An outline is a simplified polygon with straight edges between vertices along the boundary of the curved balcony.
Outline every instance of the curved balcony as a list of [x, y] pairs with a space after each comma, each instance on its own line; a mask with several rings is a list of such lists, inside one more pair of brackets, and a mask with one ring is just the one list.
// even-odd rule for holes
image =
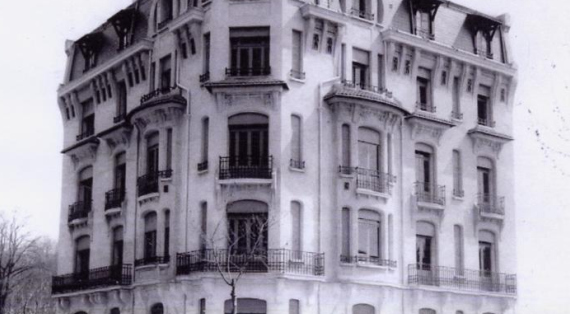
[[183, 97], [181, 88], [176, 87], [172, 87], [168, 88], [162, 88], [154, 90], [142, 96], [140, 100], [140, 105], [128, 113], [127, 120], [142, 131], [149, 125], [155, 125], [166, 122], [173, 121], [183, 115], [186, 107], [186, 99]]
[[517, 277], [513, 274], [509, 274], [499, 273], [481, 270], [473, 270], [456, 268], [421, 264], [412, 264], [408, 266], [408, 285], [428, 286], [446, 288], [454, 290], [467, 290], [501, 294], [517, 294]]
[[176, 275], [187, 275], [198, 272], [216, 272], [220, 269], [227, 270], [231, 272], [254, 273], [275, 273], [320, 276], [324, 276], [324, 253], [318, 253], [288, 250], [286, 249], [273, 249], [265, 250], [255, 253], [236, 253], [223, 249], [208, 249], [204, 250], [177, 254], [177, 262]]
[[81, 220], [84, 220], [88, 218], [88, 216], [92, 209], [92, 200], [87, 200], [89, 201], [80, 201], [68, 206], [70, 207], [69, 208], [68, 221], [70, 223]]
[[125, 190], [123, 189], [114, 189], [105, 193], [105, 211], [107, 211], [111, 209], [118, 208], [122, 207], [122, 202], [124, 201], [125, 195]]
[[129, 286], [132, 282], [132, 266], [129, 264], [122, 264], [98, 268], [89, 270], [88, 272], [76, 273], [52, 277], [52, 294], [57, 294], [102, 288], [117, 286]]
[[167, 169], [169, 170], [158, 171], [141, 176], [137, 180], [137, 188], [138, 196], [140, 197], [148, 194], [155, 193], [159, 192], [159, 178], [167, 179], [172, 177], [172, 169]]

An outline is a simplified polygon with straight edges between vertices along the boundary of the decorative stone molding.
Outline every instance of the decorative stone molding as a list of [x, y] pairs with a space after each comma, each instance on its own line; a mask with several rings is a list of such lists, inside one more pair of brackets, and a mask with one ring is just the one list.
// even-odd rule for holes
[[125, 123], [127, 122], [123, 122], [123, 123], [112, 128], [107, 131], [98, 134], [99, 137], [105, 141], [109, 148], [110, 155], [112, 155], [117, 147], [123, 146], [126, 150], [130, 145], [130, 139], [132, 128]]
[[275, 111], [276, 105], [275, 96], [273, 92], [256, 92], [234, 93], [222, 93], [216, 93], [217, 107], [218, 111], [223, 111], [230, 108], [235, 107], [250, 105], [268, 108]]
[[96, 158], [97, 149], [100, 141], [96, 137], [91, 137], [76, 144], [62, 151], [62, 153], [70, 157], [74, 165], [74, 168], [77, 169], [80, 164], [89, 163], [93, 163]]
[[440, 144], [440, 140], [444, 132], [455, 125], [452, 121], [450, 121], [435, 117], [434, 115], [417, 111], [412, 114], [406, 117], [406, 119], [411, 126], [411, 136], [412, 140], [425, 139], [429, 140], [438, 144]]
[[159, 127], [169, 122], [173, 122], [184, 114], [185, 105], [175, 104], [167, 104], [166, 106], [162, 106], [140, 111], [133, 115], [132, 120], [133, 125], [137, 128], [140, 133], [144, 133], [146, 128], [150, 125], [153, 125]]
[[489, 128], [484, 126], [477, 125], [476, 127], [468, 131], [467, 133], [471, 138], [473, 142], [473, 154], [479, 155], [487, 153], [491, 153], [493, 155], [498, 159], [503, 146], [506, 143], [514, 139], [510, 136], [496, 132]]

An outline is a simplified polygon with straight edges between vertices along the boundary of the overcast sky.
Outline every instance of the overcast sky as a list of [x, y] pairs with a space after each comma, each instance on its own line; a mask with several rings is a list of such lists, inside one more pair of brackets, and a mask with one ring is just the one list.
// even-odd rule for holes
[[[519, 82], [515, 100], [515, 156], [518, 241], [519, 314], [550, 313], [570, 313], [570, 239], [568, 235], [570, 220], [570, 101], [570, 1], [535, 0], [458, 0], [456, 2], [492, 15], [509, 13], [512, 19], [511, 44], [519, 70]], [[66, 59], [64, 48], [66, 39], [76, 39], [103, 23], [113, 13], [129, 4], [131, 0], [42, 0], [12, 1], [2, 0], [0, 4], [0, 38], [2, 42], [0, 53], [0, 211], [16, 210], [29, 217], [30, 228], [37, 234], [46, 235], [55, 239], [58, 232], [61, 185], [61, 171], [62, 125], [56, 99], [56, 90], [62, 80]]]

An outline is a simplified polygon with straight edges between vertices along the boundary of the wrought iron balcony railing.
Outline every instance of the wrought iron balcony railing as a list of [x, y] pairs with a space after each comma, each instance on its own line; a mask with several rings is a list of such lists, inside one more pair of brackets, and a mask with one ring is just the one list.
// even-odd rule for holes
[[220, 180], [229, 179], [251, 178], [270, 179], [272, 178], [273, 161], [272, 156], [231, 156], [229, 157], [220, 157], [219, 164], [219, 176]]
[[101, 288], [115, 286], [124, 286], [131, 285], [132, 281], [132, 266], [129, 264], [122, 264], [92, 269], [86, 272], [69, 274], [60, 276], [54, 276], [52, 279], [52, 294], [70, 293], [71, 292]]
[[180, 89], [175, 86], [171, 86], [173, 87], [163, 88], [159, 88], [152, 91], [142, 96], [141, 95], [140, 104], [142, 105], [160, 96], [169, 96], [180, 95]]
[[477, 204], [481, 214], [482, 213], [504, 215], [504, 197], [498, 197], [491, 194], [483, 193], [477, 194]]
[[357, 167], [353, 170], [356, 174], [357, 184], [357, 188], [365, 189], [377, 192], [386, 193], [391, 194], [391, 186], [396, 180], [395, 176], [375, 170]]
[[346, 80], [342, 80], [341, 83], [344, 87], [352, 88], [357, 89], [368, 91], [380, 94], [386, 94], [391, 97], [391, 93], [387, 89], [371, 85], [361, 83], [357, 83], [353, 81]]
[[292, 168], [297, 169], [305, 169], [305, 161], [290, 159], [290, 164], [288, 165]]
[[204, 83], [210, 80], [210, 72], [208, 71], [203, 74], [199, 75], [199, 81], [200, 83]]
[[369, 20], [373, 20], [374, 18], [374, 14], [372, 13], [370, 13], [365, 10], [358, 9], [356, 8], [352, 8], [350, 12], [351, 12], [351, 15], [365, 19]]
[[233, 253], [227, 250], [221, 249], [216, 250], [212, 249], [203, 250], [177, 254], [177, 267], [176, 271], [177, 275], [185, 275], [197, 272], [216, 272], [220, 269], [233, 272], [254, 273], [266, 273], [270, 272], [296, 274], [319, 276], [323, 276], [325, 268], [324, 259], [324, 253], [318, 253], [288, 250], [286, 249], [271, 249], [247, 254]]
[[150, 256], [135, 260], [135, 267], [149, 265], [168, 264], [170, 261], [170, 256], [166, 255], [168, 256]]
[[517, 277], [513, 274], [509, 274], [499, 273], [481, 270], [474, 270], [437, 266], [422, 264], [412, 264], [408, 266], [408, 284], [413, 285], [435, 286], [461, 290], [469, 290], [482, 291], [492, 293], [513, 294], [517, 294]]
[[478, 125], [480, 125], [490, 127], [492, 128], [495, 127], [495, 121], [493, 121], [489, 118], [481, 118], [479, 117], [477, 121]]
[[158, 193], [159, 187], [159, 178], [168, 178], [172, 177], [172, 169], [167, 170], [159, 171], [140, 176], [137, 180], [138, 196], [146, 195], [152, 193]]
[[197, 166], [197, 170], [200, 171], [204, 171], [208, 169], [208, 161], [203, 161], [205, 162], [198, 163]]
[[84, 131], [76, 136], [76, 140], [79, 141], [80, 141], [89, 137], [93, 135], [94, 133], [94, 129], [88, 129]]
[[297, 70], [292, 69], [290, 72], [290, 76], [297, 79], [303, 80], [307, 77], [306, 76], [305, 72], [304, 72]]
[[416, 109], [422, 111], [433, 113], [435, 113], [437, 108], [433, 104], [429, 103], [426, 103], [416, 102]]
[[372, 265], [377, 266], [384, 266], [392, 268], [397, 268], [397, 261], [386, 259], [382, 259], [378, 257], [366, 256], [354, 256], [340, 255], [340, 263], [354, 264], [359, 263]]
[[105, 193], [105, 210], [122, 207], [121, 206], [125, 196], [125, 190], [123, 189], [114, 189]]
[[445, 186], [435, 184], [426, 182], [415, 182], [415, 195], [418, 202], [437, 204], [444, 206], [446, 201], [445, 194]]
[[234, 67], [230, 68], [226, 68], [225, 72], [227, 77], [244, 76], [266, 76], [271, 74], [271, 67], [267, 66], [266, 67], [262, 67], [242, 68]]
[[87, 218], [92, 209], [92, 200], [87, 200], [89, 201], [80, 201], [73, 204], [69, 206], [68, 222], [70, 222], [76, 219]]

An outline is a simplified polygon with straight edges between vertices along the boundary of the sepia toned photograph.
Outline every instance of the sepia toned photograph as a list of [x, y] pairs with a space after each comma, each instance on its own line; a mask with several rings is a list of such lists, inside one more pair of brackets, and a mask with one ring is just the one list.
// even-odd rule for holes
[[466, 0], [33, 0], [0, 4], [0, 35], [4, 44], [0, 54], [0, 292], [0, 314], [570, 314], [570, 244], [565, 223], [570, 223], [570, 74], [570, 4], [562, 1]]

